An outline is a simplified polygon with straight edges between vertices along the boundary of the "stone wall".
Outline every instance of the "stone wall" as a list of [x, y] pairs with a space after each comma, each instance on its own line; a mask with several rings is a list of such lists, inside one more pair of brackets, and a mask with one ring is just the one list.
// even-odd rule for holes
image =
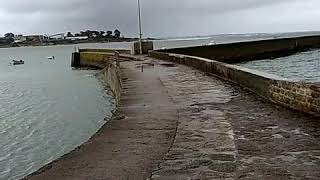
[[121, 71], [119, 66], [117, 66], [116, 62], [111, 62], [113, 63], [109, 63], [100, 73], [100, 76], [108, 85], [113, 93], [114, 96], [116, 101], [116, 105], [118, 106], [120, 101], [122, 90]]
[[[102, 52], [97, 51], [97, 52], [84, 51], [80, 50], [80, 57], [79, 61], [80, 67], [89, 67], [103, 69], [109, 61], [111, 58], [112, 60], [115, 53], [114, 52], [110, 53]], [[137, 61], [140, 60], [136, 57], [125, 53], [126, 54], [121, 54], [121, 52], [120, 50], [119, 59], [121, 61], [130, 61], [132, 60]], [[118, 49], [117, 52], [119, 52]]]
[[192, 56], [161, 52], [153, 51], [149, 52], [149, 56], [160, 59], [182, 64], [198, 69], [202, 71], [237, 84], [272, 102], [292, 109], [319, 116], [320, 114], [320, 84], [308, 84], [301, 82], [294, 82], [284, 78], [274, 75], [257, 71], [234, 65], [224, 63], [204, 58]]
[[116, 102], [117, 106], [119, 102], [121, 97], [122, 89], [121, 72], [120, 63], [121, 61], [130, 60], [134, 60], [135, 58], [129, 55], [125, 54], [107, 53], [106, 51], [102, 50], [93, 50], [93, 52], [86, 50], [84, 51], [80, 50], [80, 60], [79, 58], [80, 63], [80, 67], [90, 67], [100, 69], [102, 69], [99, 74], [99, 75], [107, 84], [110, 88], [113, 93], [116, 100]]
[[228, 63], [237, 63], [245, 61], [286, 56], [296, 52], [305, 50], [309, 48], [315, 48], [320, 47], [320, 36], [307, 36], [303, 37], [289, 38], [277, 39], [263, 40], [247, 42], [243, 42], [227, 44], [220, 44], [207, 46], [203, 46], [191, 47], [160, 50], [160, 52], [166, 52], [170, 53], [183, 54], [193, 56], [202, 57]]
[[270, 88], [270, 95], [273, 102], [295, 109], [313, 114], [320, 115], [320, 84], [311, 84], [294, 82], [282, 81], [272, 81]]
[[81, 52], [80, 50], [80, 67], [90, 67], [97, 68], [101, 69], [105, 67], [108, 62], [109, 58], [113, 56], [115, 54], [113, 53], [95, 52]]

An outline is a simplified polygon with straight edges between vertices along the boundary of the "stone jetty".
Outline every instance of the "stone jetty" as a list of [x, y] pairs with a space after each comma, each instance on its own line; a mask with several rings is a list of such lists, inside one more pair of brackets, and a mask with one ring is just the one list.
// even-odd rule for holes
[[[150, 52], [149, 56], [134, 56], [126, 54], [114, 55], [114, 52], [103, 52], [103, 50], [85, 51], [72, 61], [81, 66], [89, 66], [101, 69], [101, 75], [114, 92], [118, 106], [113, 118], [109, 121], [87, 142], [76, 149], [25, 178], [32, 180], [65, 180], [139, 179], [158, 180], [256, 179], [284, 180], [289, 179], [320, 179], [320, 153], [319, 84], [305, 84], [298, 82], [290, 82], [281, 78], [241, 68], [221, 62], [194, 56], [190, 50], [189, 55], [175, 54], [189, 49], [177, 49], [170, 52]], [[280, 40], [283, 44], [294, 42], [293, 48], [301, 47], [303, 43], [311, 41], [309, 37], [296, 40]], [[263, 57], [276, 53], [270, 49], [268, 53], [264, 52]], [[236, 61], [230, 54], [228, 61]], [[263, 42], [257, 42], [259, 47], [263, 47]], [[239, 53], [233, 57], [243, 58]], [[278, 44], [281, 49], [288, 46]], [[223, 47], [212, 47], [218, 51]], [[249, 43], [248, 48], [252, 47], [254, 43]], [[237, 43], [235, 47], [244, 48]], [[194, 53], [201, 52], [200, 47]], [[219, 59], [225, 56], [219, 53]], [[210, 57], [216, 54], [205, 54]], [[257, 55], [249, 53], [251, 57]], [[268, 45], [273, 44], [267, 40]], [[282, 49], [281, 54], [286, 54]], [[290, 52], [296, 51], [290, 48]]]

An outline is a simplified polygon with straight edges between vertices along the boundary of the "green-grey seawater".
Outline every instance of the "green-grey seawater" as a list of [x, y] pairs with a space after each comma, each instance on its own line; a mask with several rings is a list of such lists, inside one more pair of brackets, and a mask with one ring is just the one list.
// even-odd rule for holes
[[[56, 159], [80, 145], [91, 137], [105, 122], [104, 118], [112, 116], [110, 110], [114, 107], [113, 99], [109, 94], [106, 88], [95, 76], [97, 71], [77, 70], [73, 70], [70, 66], [70, 59], [74, 46], [53, 46], [51, 47], [30, 47], [20, 48], [0, 49], [0, 164], [0, 179], [19, 179], [40, 168], [44, 165]], [[8, 64], [12, 59], [25, 60], [25, 64], [15, 66]], [[48, 56], [55, 56], [55, 60], [48, 60]]]
[[320, 49], [315, 49], [317, 50], [312, 50], [295, 54], [290, 56], [273, 59], [269, 59], [253, 61], [245, 62], [238, 65], [248, 68], [266, 72], [273, 74], [296, 81], [315, 82], [320, 82]]

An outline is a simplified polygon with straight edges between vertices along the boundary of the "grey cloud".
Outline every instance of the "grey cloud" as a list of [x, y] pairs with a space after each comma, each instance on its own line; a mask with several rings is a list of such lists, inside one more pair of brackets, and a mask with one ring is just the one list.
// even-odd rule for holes
[[[291, 31], [312, 30], [319, 30], [320, 26], [317, 22], [320, 17], [320, 13], [317, 8], [320, 4], [319, 0], [311, 0], [307, 1], [299, 0], [160, 0], [141, 0], [143, 20], [143, 28], [145, 36], [157, 36], [155, 37], [168, 36], [203, 35], [209, 34], [230, 33], [261, 32]], [[15, 33], [52, 33], [70, 31], [76, 32], [81, 30], [92, 29], [106, 30], [118, 28], [127, 36], [137, 36], [138, 27], [137, 24], [137, 0], [31, 0], [12, 0], [3, 2], [0, 7], [0, 33], [12, 31]]]

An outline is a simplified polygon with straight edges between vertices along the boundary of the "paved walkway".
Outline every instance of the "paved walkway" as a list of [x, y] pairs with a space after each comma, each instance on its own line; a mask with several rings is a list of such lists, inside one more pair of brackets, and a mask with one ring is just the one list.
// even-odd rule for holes
[[[274, 180], [299, 179], [320, 179], [320, 118], [304, 115], [270, 104], [235, 86], [182, 65], [176, 65], [162, 61], [145, 58], [146, 62], [124, 62], [124, 75], [128, 78], [125, 82], [125, 94], [122, 100], [118, 116], [104, 127], [99, 133], [83, 146], [47, 167], [44, 173], [32, 177], [29, 179], [121, 179], [184, 180], [229, 179], [270, 179]], [[145, 63], [142, 73], [141, 63]]]
[[151, 179], [157, 180], [202, 179], [270, 179], [274, 180], [297, 179], [320, 179], [320, 118], [304, 115], [270, 104], [243, 90], [238, 87], [229, 84], [214, 77], [208, 76], [203, 73], [181, 65], [174, 66], [158, 61], [154, 61], [160, 73], [160, 78], [178, 107], [179, 115], [179, 124], [174, 144], [157, 170], [154, 171]]
[[120, 104], [118, 115], [108, 123], [88, 142], [79, 148], [63, 157], [39, 171], [27, 179], [34, 180], [58, 180], [62, 179], [67, 180], [106, 180], [113, 179], [118, 180], [137, 179], [146, 179], [157, 166], [172, 144], [175, 134], [177, 125], [178, 117], [177, 111], [172, 101], [169, 97], [166, 90], [160, 80], [158, 75], [151, 72], [146, 71], [142, 73], [141, 68], [132, 63], [124, 64], [124, 81], [124, 87], [125, 91]]

